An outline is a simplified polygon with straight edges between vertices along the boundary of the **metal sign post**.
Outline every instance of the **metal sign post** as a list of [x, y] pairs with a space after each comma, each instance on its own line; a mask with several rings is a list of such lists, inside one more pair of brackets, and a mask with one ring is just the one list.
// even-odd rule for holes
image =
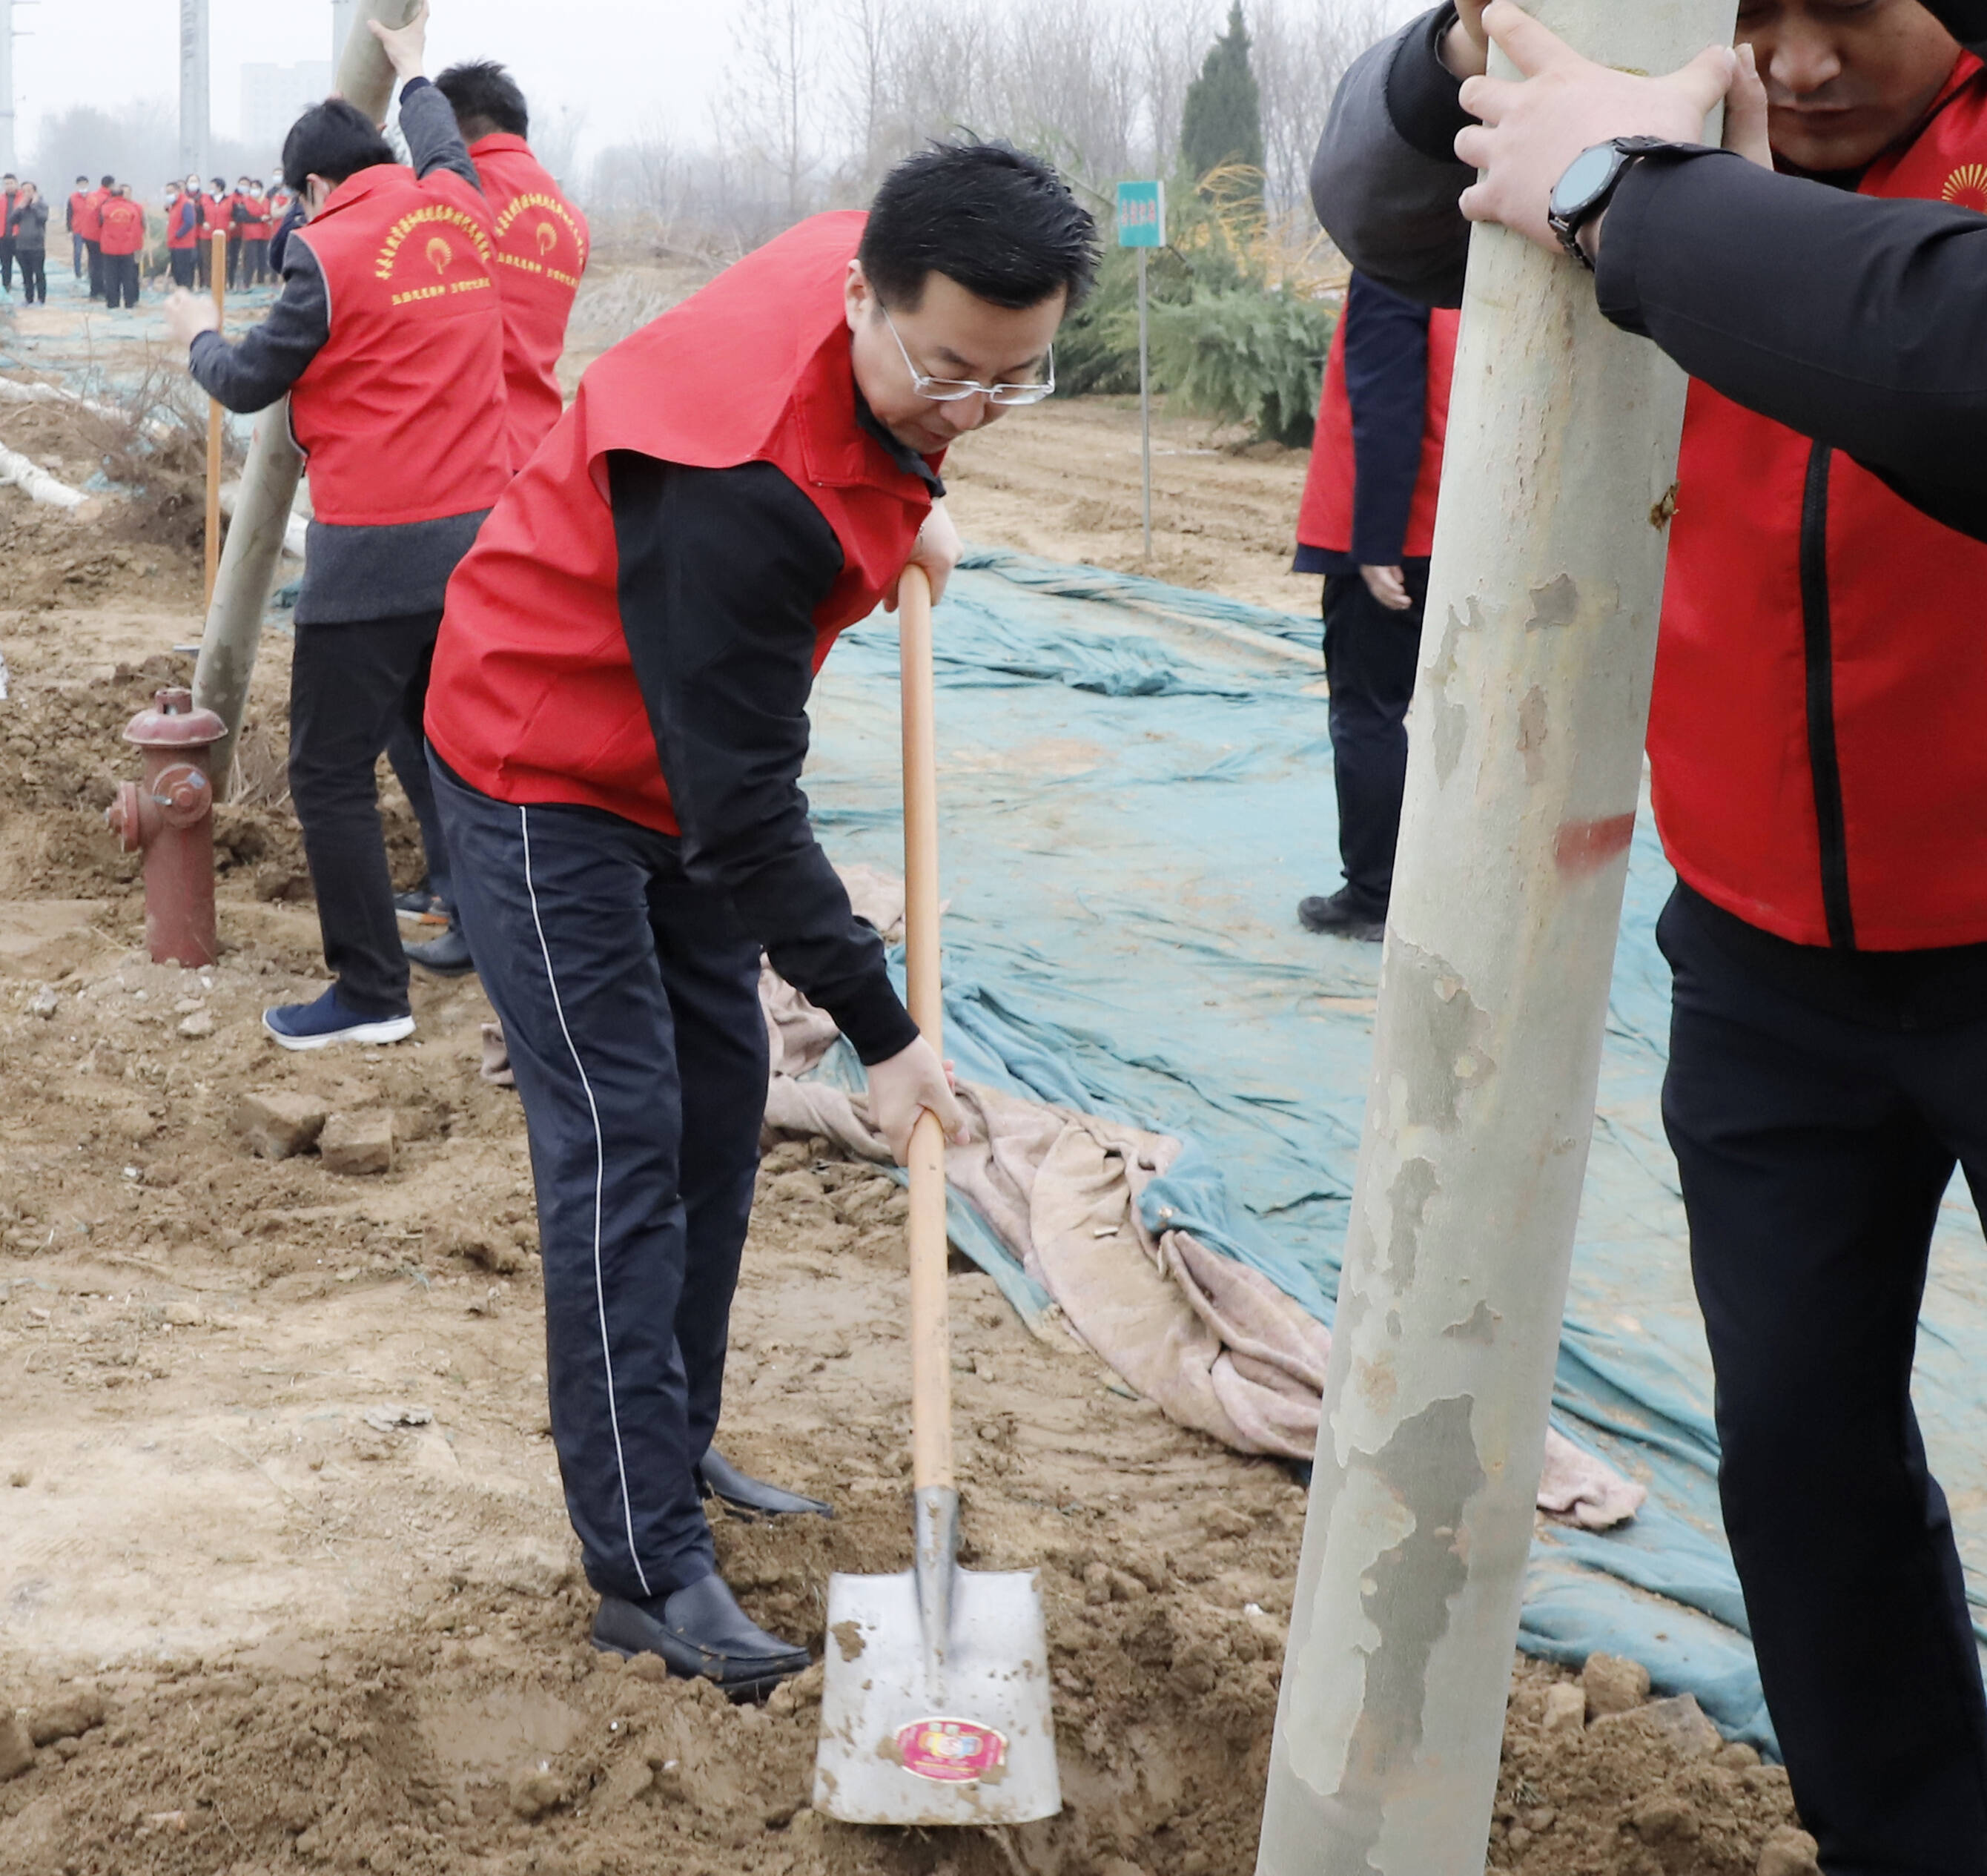
[[1163, 181], [1119, 182], [1116, 193], [1116, 221], [1118, 245], [1137, 251], [1139, 382], [1142, 420], [1142, 472], [1144, 556], [1149, 564], [1152, 556], [1152, 517], [1151, 430], [1148, 332], [1147, 251], [1165, 245], [1165, 197]]

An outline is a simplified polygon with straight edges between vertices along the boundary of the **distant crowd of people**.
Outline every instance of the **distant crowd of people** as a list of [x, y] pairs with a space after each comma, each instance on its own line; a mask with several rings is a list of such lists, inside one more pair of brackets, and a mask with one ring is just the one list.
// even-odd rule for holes
[[[230, 187], [224, 178], [191, 176], [164, 185], [164, 251], [151, 271], [174, 286], [211, 288], [214, 235], [226, 237], [225, 281], [231, 292], [267, 285], [278, 269], [283, 235], [302, 217], [294, 191], [243, 175]], [[87, 284], [89, 297], [114, 309], [136, 308], [155, 227], [130, 184], [106, 174], [93, 187], [87, 174], [77, 176], [65, 208], [65, 228], [72, 242], [74, 278]], [[12, 296], [18, 266], [24, 304], [46, 303], [46, 258], [51, 205], [34, 181], [0, 176], [0, 291]]]

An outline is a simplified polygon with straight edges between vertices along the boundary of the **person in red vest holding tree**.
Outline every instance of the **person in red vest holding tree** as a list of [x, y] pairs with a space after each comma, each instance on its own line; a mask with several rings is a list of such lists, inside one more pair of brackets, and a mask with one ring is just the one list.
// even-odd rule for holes
[[[1738, 36], [1752, 52], [1729, 99], [1745, 154], [1660, 142], [1654, 150], [1611, 150], [1612, 72], [1556, 76], [1533, 131], [1567, 113], [1596, 136], [1585, 157], [1633, 157], [1607, 208], [1569, 232], [1596, 273], [1599, 307], [1628, 330], [1661, 330], [1751, 398], [1814, 414], [1801, 434], [1698, 380], [1687, 403], [1648, 738], [1655, 816], [1678, 882], [1656, 928], [1675, 980], [1664, 1119], [1679, 1171], [1695, 1280], [1715, 1370], [1722, 1507], [1762, 1683], [1800, 1811], [1825, 1869], [1844, 1876], [1982, 1876], [1987, 1871], [1987, 1699], [1962, 1561], [1910, 1398], [1918, 1319], [1935, 1222], [1956, 1168], [1987, 1207], [1987, 678], [1979, 629], [1987, 558], [1977, 511], [1930, 480], [1884, 476], [1823, 438], [1858, 400], [1894, 401], [1899, 433], [1938, 437], [1964, 469], [1976, 406], [1968, 303], [1955, 302], [1940, 328], [1911, 314], [1909, 275], [1938, 251], [1987, 238], [1987, 68], [1916, 0], [1741, 0]], [[1425, 13], [1351, 68], [1334, 105], [1312, 182], [1334, 234], [1365, 269], [1452, 300], [1462, 292], [1469, 228], [1457, 204], [1487, 145], [1495, 177], [1509, 147], [1463, 119], [1459, 85], [1486, 83], [1482, 0]], [[1757, 306], [1730, 241], [1742, 228], [1800, 268], [1842, 278], [1844, 299]], [[1843, 330], [1918, 384], [1909, 395], [1843, 364]], [[1784, 221], [1741, 216], [1699, 245], [1705, 221], [1747, 195], [1780, 202]], [[1719, 324], [1741, 293], [1778, 324], [1774, 339]], [[1759, 192], [1751, 117], [1786, 185]], [[1939, 10], [1987, 42], [1987, 12], [1949, 4]], [[1962, 534], [1898, 492], [1911, 487], [1969, 526]], [[1877, 251], [1892, 216], [1924, 245]], [[1543, 68], [1536, 22], [1510, 33]], [[1709, 187], [1679, 200], [1668, 180], [1690, 173]], [[1515, 86], [1491, 92], [1506, 130]], [[1810, 320], [1837, 335], [1809, 350]]]
[[147, 242], [147, 218], [143, 207], [131, 197], [130, 184], [119, 184], [100, 209], [100, 234], [106, 305], [112, 309], [136, 309], [140, 294], [140, 258]]
[[956, 1135], [960, 1115], [945, 1071], [892, 988], [879, 939], [860, 920], [811, 830], [800, 784], [812, 677], [840, 632], [891, 599], [908, 560], [943, 581], [958, 554], [938, 471], [956, 437], [1053, 390], [1052, 339], [1093, 278], [1096, 231], [1051, 167], [1002, 146], [934, 147], [891, 172], [869, 211], [805, 220], [595, 362], [570, 409], [507, 491], [450, 585], [426, 724], [464, 926], [508, 1042], [530, 1135], [545, 1279], [551, 1415], [569, 1510], [599, 1604], [595, 1645], [626, 1656], [645, 1652], [742, 1695], [806, 1668], [809, 1655], [752, 1624], [719, 1576], [700, 1492], [763, 1513], [822, 1512], [825, 1506], [746, 1477], [713, 1451], [730, 1305], [752, 1200], [768, 1067], [757, 990], [761, 954], [832, 1015], [867, 1068], [872, 1115], [900, 1157], [921, 1108]]
[[401, 944], [378, 811], [375, 768], [396, 720], [418, 720], [448, 578], [508, 479], [501, 336], [491, 218], [447, 100], [420, 73], [427, 8], [396, 32], [369, 22], [403, 83], [399, 121], [416, 167], [399, 165], [377, 127], [349, 103], [335, 98], [302, 115], [285, 143], [284, 174], [310, 208], [285, 247], [283, 290], [265, 322], [234, 345], [218, 336], [211, 302], [180, 292], [168, 303], [168, 329], [188, 343], [191, 371], [204, 390], [231, 410], [257, 411], [289, 393], [291, 427], [306, 457], [314, 505], [292, 668], [289, 778], [313, 882], [332, 987], [311, 1002], [266, 1010], [265, 1029], [285, 1048], [396, 1041], [413, 1033], [407, 956]]
[[504, 310], [511, 467], [519, 470], [559, 420], [565, 405], [556, 372], [573, 303], [590, 251], [590, 235], [585, 217], [534, 155], [528, 144], [528, 113], [525, 96], [507, 69], [493, 61], [459, 64], [444, 72], [435, 83], [454, 108], [495, 218], [500, 293]]
[[[498, 288], [504, 315], [510, 467], [519, 470], [559, 419], [565, 404], [557, 374], [571, 310], [591, 246], [587, 222], [529, 148], [528, 104], [514, 80], [502, 65], [487, 61], [458, 64], [434, 81], [454, 110], [495, 218]], [[446, 928], [427, 941], [408, 946], [409, 957], [426, 970], [445, 977], [473, 970], [474, 960], [455, 912], [428, 765], [418, 726], [397, 727], [387, 754], [420, 824], [428, 863], [423, 878], [395, 901], [403, 918], [420, 923], [444, 922]]]
[[1329, 352], [1298, 529], [1294, 571], [1324, 575], [1322, 614], [1340, 855], [1346, 884], [1336, 892], [1301, 899], [1297, 916], [1306, 930], [1373, 943], [1384, 937], [1407, 764], [1405, 717], [1415, 686], [1459, 315], [1420, 305], [1354, 272]]

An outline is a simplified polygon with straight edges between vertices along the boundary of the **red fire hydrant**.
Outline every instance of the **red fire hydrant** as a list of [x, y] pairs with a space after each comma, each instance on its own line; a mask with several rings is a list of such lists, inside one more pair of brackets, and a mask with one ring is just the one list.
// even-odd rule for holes
[[170, 687], [157, 692], [153, 707], [134, 717], [124, 736], [143, 752], [142, 780], [123, 783], [105, 818], [127, 852], [143, 852], [147, 946], [152, 960], [196, 967], [218, 960], [213, 852], [214, 788], [208, 772], [211, 748], [227, 734], [222, 720], [212, 710], [194, 708], [191, 691]]

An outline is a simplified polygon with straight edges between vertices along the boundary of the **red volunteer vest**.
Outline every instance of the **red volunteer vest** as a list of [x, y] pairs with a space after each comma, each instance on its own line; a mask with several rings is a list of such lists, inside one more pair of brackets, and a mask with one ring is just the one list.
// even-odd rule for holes
[[[1987, 546], [1932, 521], [1851, 461], [1692, 383], [1689, 394], [1648, 734], [1655, 815], [1671, 863], [1691, 887], [1749, 924], [1792, 941], [1887, 951], [1987, 942], [1987, 636], [1982, 628]], [[1865, 195], [1947, 200], [1987, 209], [1987, 73], [1966, 54], [1919, 135], [1871, 167], [1860, 188]]]
[[842, 292], [865, 218], [850, 211], [813, 217], [738, 262], [709, 285], [603, 355], [586, 371], [575, 404], [511, 485], [451, 580], [429, 690], [427, 734], [445, 761], [477, 789], [510, 803], [566, 802], [595, 806], [666, 833], [680, 832], [659, 764], [655, 737], [629, 658], [618, 608], [616, 549], [604, 458], [616, 450], [704, 468], [772, 463], [807, 494], [834, 531], [844, 553], [844, 569], [815, 613], [817, 670], [838, 633], [869, 614], [903, 567], [930, 504], [927, 489], [859, 427]]
[[183, 251], [194, 248], [198, 238], [197, 226], [188, 225], [191, 219], [184, 214], [187, 199], [183, 195], [170, 201], [166, 209], [168, 250]]
[[381, 164], [359, 171], [336, 189], [321, 212], [290, 237], [309, 247], [325, 274], [331, 310], [331, 336], [292, 388], [290, 421], [299, 445], [305, 451], [317, 518], [339, 525], [396, 525], [459, 515], [491, 507], [507, 482], [501, 316], [493, 272], [488, 208], [479, 191], [445, 170], [420, 181], [404, 166]]
[[201, 198], [203, 230], [210, 238], [216, 230], [225, 231], [231, 224], [232, 196], [217, 197], [208, 193]]
[[[1336, 326], [1328, 355], [1310, 466], [1297, 524], [1297, 539], [1302, 545], [1341, 553], [1351, 552], [1354, 525], [1355, 471], [1351, 412], [1344, 369], [1345, 321], [1342, 315]], [[1426, 557], [1432, 548], [1460, 312], [1452, 309], [1435, 309], [1431, 312], [1421, 461], [1402, 557]]]
[[107, 192], [100, 188], [82, 196], [76, 220], [76, 231], [80, 233], [86, 241], [96, 242], [100, 239], [102, 211], [104, 203], [110, 198]]
[[139, 254], [144, 246], [146, 221], [142, 206], [130, 198], [113, 197], [103, 203], [100, 214], [100, 245], [103, 253], [113, 257]]
[[574, 298], [589, 258], [591, 236], [584, 216], [563, 194], [521, 137], [498, 133], [479, 140], [470, 148], [493, 213], [498, 286], [504, 325], [504, 369], [509, 401], [508, 444], [511, 469], [520, 470], [560, 419], [565, 403], [556, 373]]
[[252, 218], [243, 226], [241, 232], [244, 240], [268, 240], [272, 234], [269, 205], [265, 199], [259, 197], [244, 198]]
[[95, 239], [95, 234], [89, 224], [90, 214], [89, 198], [84, 191], [73, 191], [68, 200], [71, 234], [86, 240]]

